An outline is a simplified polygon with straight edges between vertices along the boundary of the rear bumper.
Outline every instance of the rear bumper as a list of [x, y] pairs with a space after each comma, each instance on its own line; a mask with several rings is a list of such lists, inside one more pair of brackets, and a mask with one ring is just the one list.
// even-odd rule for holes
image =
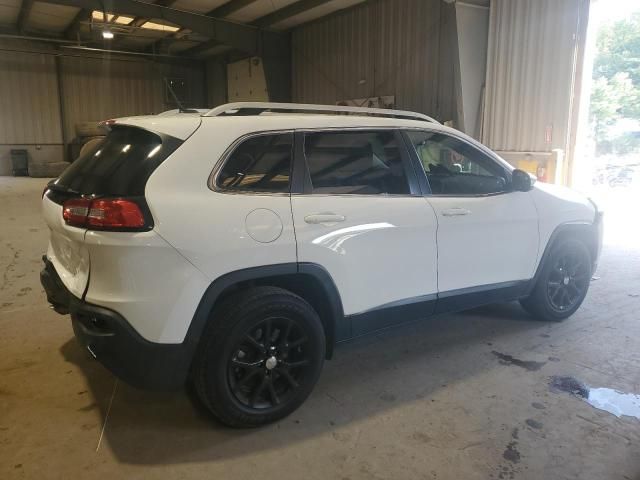
[[47, 299], [58, 313], [71, 315], [73, 330], [78, 342], [117, 377], [134, 386], [147, 389], [160, 390], [174, 390], [183, 386], [187, 378], [191, 360], [191, 350], [184, 344], [164, 344], [151, 342], [141, 337], [121, 315], [112, 310], [85, 302], [71, 294], [61, 281], [52, 263], [48, 259], [43, 258], [45, 265], [40, 275], [42, 285], [47, 295]]
[[68, 314], [70, 301], [72, 296], [61, 280], [52, 263], [44, 256], [42, 256], [45, 266], [40, 273], [40, 280], [47, 296], [47, 300], [51, 305], [55, 311], [61, 314]]

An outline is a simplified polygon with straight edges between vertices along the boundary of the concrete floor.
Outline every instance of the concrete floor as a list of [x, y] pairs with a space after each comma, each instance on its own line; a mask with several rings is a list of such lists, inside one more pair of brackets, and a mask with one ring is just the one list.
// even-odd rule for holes
[[[595, 387], [607, 387], [640, 394], [640, 234], [624, 228], [633, 218], [615, 210], [609, 218], [624, 234], [608, 240], [597, 276], [582, 309], [562, 324], [533, 322], [516, 304], [494, 306], [436, 318], [369, 337], [338, 347], [334, 360], [327, 363], [318, 387], [303, 407], [282, 422], [259, 430], [235, 431], [218, 426], [185, 392], [162, 394], [138, 391], [120, 382], [75, 344], [69, 320], [49, 310], [37, 278], [48, 237], [38, 208], [45, 180], [0, 178], [0, 478], [177, 478], [406, 479], [640, 479], [640, 421], [632, 417], [615, 417], [569, 394], [549, 390], [550, 376], [571, 375]], [[640, 222], [632, 203], [623, 198], [619, 204]], [[511, 361], [496, 354], [512, 355]]]

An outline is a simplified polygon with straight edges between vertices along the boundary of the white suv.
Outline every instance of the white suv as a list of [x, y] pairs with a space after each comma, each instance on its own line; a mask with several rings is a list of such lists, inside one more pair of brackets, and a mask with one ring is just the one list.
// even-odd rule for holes
[[43, 212], [51, 234], [41, 278], [49, 301], [59, 313], [70, 313], [75, 334], [88, 351], [116, 375], [134, 385], [157, 389], [178, 388], [191, 379], [204, 403], [221, 422], [234, 426], [255, 426], [282, 418], [297, 408], [310, 393], [336, 343], [392, 325], [494, 302], [517, 300], [536, 317], [557, 321], [574, 313], [584, 299], [601, 250], [602, 216], [590, 200], [565, 188], [533, 182], [527, 173], [514, 169], [484, 145], [425, 116], [410, 112], [310, 105], [241, 103], [224, 105], [207, 112], [194, 111], [112, 120], [107, 138], [71, 165], [43, 194]]

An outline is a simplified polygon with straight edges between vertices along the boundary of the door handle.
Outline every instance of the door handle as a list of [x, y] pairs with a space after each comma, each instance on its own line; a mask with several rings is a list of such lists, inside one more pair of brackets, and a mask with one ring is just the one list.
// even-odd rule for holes
[[457, 207], [445, 210], [442, 211], [442, 216], [463, 216], [467, 215], [471, 213], [471, 211], [467, 209]]
[[332, 213], [319, 213], [317, 214], [312, 214], [304, 217], [305, 222], [309, 224], [318, 224], [329, 225], [345, 221], [346, 217], [345, 216]]

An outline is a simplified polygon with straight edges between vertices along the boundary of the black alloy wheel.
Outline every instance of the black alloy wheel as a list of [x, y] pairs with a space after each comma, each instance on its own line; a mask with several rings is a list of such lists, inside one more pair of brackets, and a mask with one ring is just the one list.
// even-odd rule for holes
[[584, 242], [577, 238], [558, 239], [551, 247], [550, 253], [544, 258], [531, 293], [525, 298], [520, 299], [521, 305], [536, 318], [547, 321], [560, 321], [570, 316], [580, 307], [589, 289], [592, 272], [592, 263], [591, 252]]
[[232, 295], [215, 309], [203, 335], [193, 367], [193, 379], [195, 388], [203, 404], [224, 424], [235, 427], [257, 427], [283, 418], [298, 408], [310, 394], [319, 377], [326, 353], [324, 327], [318, 315], [308, 302], [291, 292], [277, 287], [261, 286], [251, 288]]
[[236, 400], [245, 407], [266, 412], [288, 401], [304, 382], [305, 374], [311, 364], [312, 359], [307, 345], [309, 340], [302, 327], [292, 318], [280, 317], [268, 317], [253, 327], [234, 347], [228, 363], [228, 375], [229, 385]]
[[568, 252], [558, 257], [554, 266], [550, 272], [547, 283], [547, 294], [551, 305], [556, 311], [563, 312], [569, 310], [581, 299], [588, 288], [591, 274], [590, 267], [587, 263], [588, 259], [586, 259], [578, 252]]

